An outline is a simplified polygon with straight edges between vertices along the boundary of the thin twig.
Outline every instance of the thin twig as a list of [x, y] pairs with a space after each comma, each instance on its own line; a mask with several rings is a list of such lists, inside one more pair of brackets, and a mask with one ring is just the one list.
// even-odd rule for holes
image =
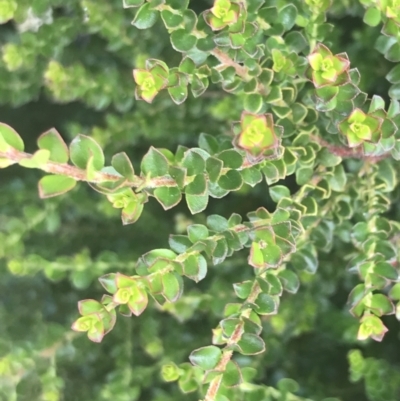
[[[100, 172], [96, 172], [93, 178], [88, 179], [86, 171], [77, 167], [64, 163], [60, 163], [49, 161], [47, 163], [37, 168], [51, 174], [67, 176], [79, 181], [83, 181], [96, 184], [104, 182], [115, 182], [120, 181], [123, 177], [115, 174]], [[135, 176], [133, 181], [126, 180], [121, 186], [124, 187], [132, 187], [137, 188], [145, 186], [147, 188], [155, 188], [163, 186], [176, 186], [176, 182], [172, 178], [164, 177], [151, 178], [146, 181], [146, 177]], [[6, 152], [0, 152], [0, 159], [6, 159], [18, 164], [23, 160], [28, 160], [32, 159], [33, 155], [15, 149], [11, 149]]]
[[[233, 350], [229, 348], [235, 344], [239, 342], [242, 336], [243, 332], [243, 321], [237, 325], [226, 346], [224, 350], [221, 358], [215, 370], [221, 372], [221, 374], [214, 378], [210, 383], [204, 401], [214, 401], [221, 384], [223, 375], [222, 373], [225, 371], [227, 365], [231, 359], [233, 355]], [[254, 303], [258, 296], [261, 291], [261, 289], [257, 281], [254, 282], [251, 292], [246, 301], [246, 302], [250, 303]], [[251, 309], [249, 308], [242, 312], [241, 317], [249, 317]]]
[[353, 148], [348, 148], [340, 146], [334, 145], [315, 135], [310, 135], [310, 139], [311, 139], [329, 150], [329, 152], [337, 156], [344, 158], [355, 158], [367, 160], [377, 162], [386, 158], [390, 156], [390, 153], [388, 152], [378, 156], [373, 156], [365, 155], [361, 147]]
[[234, 61], [225, 53], [221, 50], [217, 48], [210, 53], [219, 60], [222, 65], [227, 66], [232, 66], [235, 70], [237, 74], [238, 75], [247, 81], [248, 77], [247, 72], [247, 68], [241, 65]]

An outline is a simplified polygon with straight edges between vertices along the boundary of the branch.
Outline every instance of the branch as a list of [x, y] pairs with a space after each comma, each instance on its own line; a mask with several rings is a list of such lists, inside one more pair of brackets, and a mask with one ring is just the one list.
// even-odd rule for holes
[[377, 162], [386, 158], [390, 156], [390, 153], [388, 152], [378, 156], [371, 156], [365, 155], [361, 147], [353, 148], [348, 148], [340, 146], [334, 145], [315, 135], [310, 135], [310, 138], [322, 146], [328, 148], [329, 152], [337, 156], [344, 158], [354, 158], [372, 161]]
[[212, 51], [211, 50], [211, 54], [219, 60], [221, 64], [228, 67], [230, 66], [234, 67], [237, 74], [239, 76], [246, 80], [248, 79], [247, 71], [246, 67], [242, 66], [234, 61], [225, 53], [221, 50], [217, 48]]
[[[217, 371], [224, 372], [228, 363], [231, 359], [234, 351], [230, 349], [231, 346], [239, 342], [243, 333], [243, 322], [238, 324], [235, 329], [226, 346], [223, 351], [221, 359], [215, 369]], [[215, 378], [211, 381], [206, 394], [204, 401], [214, 401], [221, 384], [223, 375], [221, 374]], [[261, 291], [261, 289], [257, 281], [254, 281], [252, 289], [250, 294], [246, 300], [246, 303], [254, 303], [258, 296]], [[249, 308], [242, 312], [241, 316], [249, 318], [251, 309]]]
[[[95, 184], [107, 182], [119, 182], [124, 177], [115, 174], [102, 172], [96, 172], [93, 178], [88, 179], [86, 170], [71, 165], [67, 163], [61, 163], [50, 161], [36, 168], [51, 174], [67, 176], [76, 180]], [[120, 187], [127, 187], [145, 189], [149, 189], [161, 187], [175, 187], [177, 184], [175, 180], [168, 176], [151, 178], [135, 176], [133, 181], [126, 180]], [[0, 160], [5, 159], [15, 164], [25, 160], [33, 159], [34, 155], [11, 148], [5, 152], [0, 152]], [[253, 166], [255, 166], [246, 159], [244, 159], [242, 165], [236, 170], [242, 170]], [[188, 178], [185, 185], [190, 183], [192, 179]]]
[[[101, 172], [96, 172], [94, 178], [88, 179], [86, 171], [77, 167], [64, 163], [60, 163], [49, 161], [47, 163], [37, 168], [51, 174], [67, 176], [72, 178], [78, 181], [82, 181], [96, 184], [104, 182], [116, 182], [121, 180], [122, 176], [114, 174]], [[148, 180], [144, 177], [135, 176], [133, 181], [127, 181], [121, 186], [126, 187], [132, 187], [137, 188], [141, 187], [150, 188], [155, 188], [163, 186], [176, 186], [176, 182], [172, 178], [166, 177], [160, 177], [149, 179]], [[6, 159], [12, 161], [13, 164], [21, 162], [23, 160], [28, 160], [32, 159], [33, 155], [12, 148], [6, 152], [0, 152], [0, 159]]]

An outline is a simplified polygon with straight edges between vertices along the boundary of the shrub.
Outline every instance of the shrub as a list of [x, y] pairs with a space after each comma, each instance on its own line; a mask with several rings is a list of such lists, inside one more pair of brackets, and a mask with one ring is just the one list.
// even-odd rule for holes
[[[189, 0], [128, 0], [111, 2], [40, 0], [29, 3], [0, 0], [2, 50], [0, 96], [5, 118], [0, 125], [0, 167], [9, 169], [2, 186], [0, 254], [9, 271], [2, 273], [5, 304], [0, 309], [4, 325], [0, 369], [5, 382], [0, 394], [4, 400], [136, 400], [140, 399], [225, 401], [244, 400], [397, 400], [400, 396], [399, 358], [393, 354], [397, 324], [390, 314], [400, 320], [399, 238], [397, 162], [400, 158], [400, 68], [392, 63], [400, 62], [400, 3], [396, 0], [381, 1], [277, 0], [219, 0], [189, 4]], [[26, 130], [35, 117], [45, 132], [38, 137], [36, 150]], [[39, 200], [31, 194], [38, 169], [44, 172], [38, 183]], [[62, 117], [41, 118], [39, 113], [59, 112]], [[78, 303], [79, 315], [72, 309], [77, 299]]]

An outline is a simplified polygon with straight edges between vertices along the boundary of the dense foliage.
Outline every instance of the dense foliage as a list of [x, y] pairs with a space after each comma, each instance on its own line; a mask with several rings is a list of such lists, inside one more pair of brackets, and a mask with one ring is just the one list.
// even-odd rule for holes
[[398, 355], [400, 308], [400, 202], [398, 179], [400, 152], [400, 4], [399, 0], [122, 0], [0, 0], [0, 165], [1, 169], [0, 228], [0, 401], [114, 400], [295, 401], [395, 401], [400, 399], [400, 359]]

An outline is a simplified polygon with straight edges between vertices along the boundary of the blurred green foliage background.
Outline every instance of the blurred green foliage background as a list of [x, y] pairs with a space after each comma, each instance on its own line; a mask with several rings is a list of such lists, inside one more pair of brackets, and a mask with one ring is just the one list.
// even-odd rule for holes
[[[117, 210], [103, 197], [84, 184], [63, 197], [38, 200], [37, 187], [40, 172], [15, 166], [0, 171], [0, 401], [73, 401], [196, 400], [196, 394], [182, 395], [175, 384], [164, 383], [159, 374], [164, 362], [185, 362], [193, 349], [211, 343], [211, 330], [218, 322], [225, 304], [236, 299], [231, 284], [252, 276], [243, 251], [210, 272], [206, 279], [197, 285], [185, 281], [185, 296], [175, 304], [160, 308], [153, 305], [140, 318], [121, 319], [101, 345], [89, 342], [86, 337], [71, 332], [70, 325], [77, 316], [76, 302], [84, 298], [98, 298], [102, 291], [97, 279], [101, 274], [118, 271], [132, 275], [136, 259], [143, 253], [155, 248], [166, 247], [169, 233], [182, 233], [190, 222], [205, 223], [205, 214], [191, 216], [184, 203], [166, 213], [156, 201], [150, 200], [137, 224], [123, 227]], [[133, 68], [141, 68], [148, 57], [158, 58], [175, 67], [182, 57], [170, 47], [168, 34], [160, 20], [151, 30], [140, 31], [131, 25], [135, 9], [124, 9], [121, 0], [0, 0], [0, 120], [14, 127], [24, 139], [28, 152], [36, 149], [36, 138], [47, 129], [56, 127], [68, 143], [78, 133], [90, 135], [100, 143], [107, 156], [125, 150], [137, 168], [150, 145], [175, 150], [178, 145], [194, 146], [201, 131], [214, 135], [229, 132], [231, 122], [239, 119], [241, 108], [234, 98], [213, 84], [199, 100], [192, 97], [178, 107], [163, 92], [150, 105], [134, 99]], [[399, 327], [393, 316], [384, 321], [391, 330], [383, 342], [361, 344], [356, 341], [357, 321], [350, 316], [345, 305], [348, 293], [357, 281], [338, 260], [336, 247], [320, 261], [318, 275], [302, 275], [302, 285], [298, 295], [284, 295], [279, 314], [264, 321], [263, 337], [267, 345], [267, 355], [237, 360], [256, 369], [255, 382], [274, 386], [281, 377], [290, 377], [301, 385], [301, 395], [318, 399], [329, 396], [348, 401], [380, 400], [395, 401], [400, 387]], [[372, 28], [362, 23], [363, 9], [356, 0], [335, 1], [328, 19], [335, 26], [329, 44], [334, 52], [348, 52], [353, 65], [361, 70], [361, 90], [386, 97], [389, 85], [384, 78], [392, 65], [370, 46], [379, 37], [379, 28]], [[252, 190], [248, 187], [221, 200], [211, 200], [206, 214], [216, 213], [228, 217], [233, 211], [242, 215], [261, 206], [273, 208], [265, 182]], [[371, 358], [370, 371], [364, 382], [352, 383], [363, 360], [359, 354], [352, 354], [352, 375], [349, 380], [348, 350], [360, 348], [365, 357]], [[191, 0], [190, 7], [198, 13], [212, 5], [211, 0]], [[295, 188], [294, 179], [284, 183]]]

